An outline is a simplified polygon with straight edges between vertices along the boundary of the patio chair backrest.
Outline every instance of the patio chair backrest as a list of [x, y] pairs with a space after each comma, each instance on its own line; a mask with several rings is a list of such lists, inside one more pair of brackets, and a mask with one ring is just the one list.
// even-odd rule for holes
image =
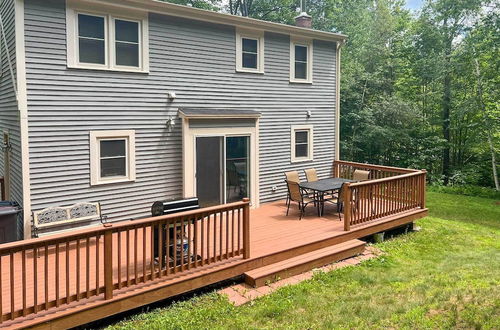
[[310, 182], [318, 181], [318, 178], [316, 169], [313, 168], [304, 170], [306, 177], [307, 181]]
[[297, 202], [301, 202], [302, 200], [302, 194], [301, 194], [299, 185], [297, 182], [286, 180], [290, 196], [290, 199]]
[[298, 183], [300, 182], [299, 175], [300, 174], [296, 171], [291, 171], [289, 172], [285, 172], [286, 180], [286, 181], [290, 181]]
[[368, 180], [370, 172], [368, 171], [360, 170], [356, 169], [353, 174], [353, 180], [357, 181], [361, 181]]

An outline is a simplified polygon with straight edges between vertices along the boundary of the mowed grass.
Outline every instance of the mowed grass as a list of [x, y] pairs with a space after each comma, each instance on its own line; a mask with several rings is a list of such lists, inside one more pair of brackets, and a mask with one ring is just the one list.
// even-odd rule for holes
[[402, 328], [406, 329], [453, 328], [500, 329], [500, 202], [492, 199], [428, 192], [429, 217], [417, 221], [422, 231], [400, 236], [376, 245], [386, 254], [376, 259], [367, 261], [358, 266], [349, 267], [326, 273], [319, 273], [312, 279], [293, 286], [284, 287], [274, 293], [242, 306], [234, 307], [225, 298], [213, 293], [176, 303], [168, 307], [137, 315], [110, 327], [116, 329], [197, 329], [208, 328], [241, 329], [281, 328], [300, 329], [328, 328], [351, 329]]

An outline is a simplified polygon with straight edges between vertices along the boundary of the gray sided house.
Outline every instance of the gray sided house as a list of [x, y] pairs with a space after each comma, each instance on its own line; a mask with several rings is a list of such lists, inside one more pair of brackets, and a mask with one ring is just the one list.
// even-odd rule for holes
[[0, 175], [6, 178], [8, 198], [23, 205], [25, 238], [31, 235], [32, 212], [53, 206], [65, 206], [85, 201], [100, 202], [103, 213], [112, 221], [149, 216], [153, 201], [182, 197], [198, 196], [204, 205], [225, 203], [249, 197], [253, 205], [283, 198], [286, 193], [283, 171], [315, 167], [320, 176], [331, 175], [333, 161], [338, 157], [339, 96], [338, 92], [339, 50], [346, 36], [306, 28], [272, 23], [149, 0], [1, 0], [2, 33], [1, 38], [0, 129], [7, 141], [0, 154]]

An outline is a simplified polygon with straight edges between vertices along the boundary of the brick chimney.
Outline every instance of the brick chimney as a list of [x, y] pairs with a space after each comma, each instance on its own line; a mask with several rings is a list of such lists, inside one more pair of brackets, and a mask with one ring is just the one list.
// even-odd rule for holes
[[296, 26], [306, 28], [312, 28], [312, 17], [307, 14], [306, 12], [302, 12], [302, 13], [295, 17]]

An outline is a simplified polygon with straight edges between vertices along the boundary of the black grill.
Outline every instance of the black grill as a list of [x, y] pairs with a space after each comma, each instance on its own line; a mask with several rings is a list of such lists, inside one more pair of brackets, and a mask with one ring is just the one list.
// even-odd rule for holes
[[152, 216], [158, 216], [176, 213], [186, 211], [192, 210], [200, 208], [199, 201], [197, 197], [193, 197], [191, 198], [173, 199], [162, 201], [157, 201], [153, 203], [151, 210]]

